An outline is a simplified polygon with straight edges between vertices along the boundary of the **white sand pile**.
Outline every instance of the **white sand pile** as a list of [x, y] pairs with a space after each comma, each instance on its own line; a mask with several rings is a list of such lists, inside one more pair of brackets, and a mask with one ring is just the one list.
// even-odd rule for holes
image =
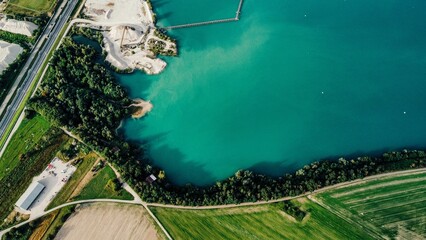
[[147, 5], [145, 1], [141, 0], [87, 0], [85, 4], [85, 8], [84, 13], [88, 16], [93, 20], [98, 22], [121, 23], [152, 23], [152, 17], [150, 13]]
[[31, 22], [14, 20], [15, 19], [9, 19], [4, 18], [0, 19], [0, 29], [6, 31], [19, 34], [22, 34], [30, 37], [33, 33], [38, 27], [37, 25]]
[[0, 40], [0, 73], [4, 71], [11, 63], [13, 63], [19, 54], [22, 53], [23, 49], [21, 46], [3, 41]]

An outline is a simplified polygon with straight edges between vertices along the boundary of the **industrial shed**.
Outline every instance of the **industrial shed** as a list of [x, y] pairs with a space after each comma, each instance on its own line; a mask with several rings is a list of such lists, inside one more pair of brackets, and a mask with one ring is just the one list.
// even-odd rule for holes
[[28, 210], [28, 209], [37, 197], [38, 197], [45, 187], [44, 185], [37, 181], [31, 184], [24, 193], [19, 199], [16, 203], [15, 205], [20, 208], [24, 210]]

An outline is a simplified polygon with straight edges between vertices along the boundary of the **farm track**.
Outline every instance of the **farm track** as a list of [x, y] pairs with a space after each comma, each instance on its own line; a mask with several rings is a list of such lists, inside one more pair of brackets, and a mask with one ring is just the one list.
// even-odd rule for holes
[[[401, 211], [401, 208], [395, 210], [399, 211], [397, 212], [393, 212], [389, 214], [373, 217], [371, 219], [378, 221], [382, 219], [388, 218], [401, 215], [402, 214], [410, 214], [410, 215], [414, 214], [419, 211], [426, 209], [425, 203], [421, 204], [420, 205], [419, 203], [420, 207], [413, 209], [412, 209], [405, 211]], [[387, 221], [389, 219], [386, 219], [386, 223]], [[413, 205], [409, 206], [412, 207]], [[422, 206], [424, 207], [421, 207]]]
[[399, 219], [396, 221], [387, 221], [385, 225], [385, 226], [388, 225], [392, 225], [404, 223], [411, 222], [413, 222], [419, 219], [423, 219], [422, 220], [420, 225], [422, 225], [426, 224], [426, 215], [421, 215], [423, 216], [418, 216], [410, 218], [404, 219]]

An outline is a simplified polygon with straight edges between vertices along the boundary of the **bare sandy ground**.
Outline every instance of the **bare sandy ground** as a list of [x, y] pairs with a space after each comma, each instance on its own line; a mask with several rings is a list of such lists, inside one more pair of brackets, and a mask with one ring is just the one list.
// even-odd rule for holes
[[86, 16], [94, 22], [89, 27], [97, 27], [102, 26], [104, 41], [104, 48], [107, 53], [106, 60], [118, 69], [123, 70], [130, 70], [139, 69], [144, 71], [148, 74], [158, 74], [166, 68], [166, 62], [157, 57], [147, 46], [147, 42], [151, 39], [165, 43], [164, 51], [172, 50], [176, 52], [176, 44], [168, 40], [162, 40], [154, 35], [155, 24], [154, 23], [154, 14], [145, 0], [87, 0], [83, 12]]
[[141, 99], [134, 99], [135, 103], [130, 105], [131, 106], [135, 106], [139, 108], [139, 110], [132, 114], [132, 117], [135, 118], [140, 118], [144, 116], [153, 109], [153, 104], [149, 101], [145, 101]]
[[87, 0], [85, 4], [85, 8], [84, 13], [95, 21], [110, 22], [114, 23], [118, 22], [122, 23], [123, 22], [129, 23], [140, 24], [141, 22], [150, 23], [153, 21], [152, 16], [148, 14], [149, 10], [147, 5], [145, 1], [141, 0]]
[[55, 239], [59, 240], [82, 240], [86, 239], [95, 240], [116, 240], [145, 239], [150, 240], [163, 239], [158, 233], [147, 212], [142, 206], [127, 205], [123, 204], [97, 203], [99, 204], [86, 204], [79, 207], [76, 211], [65, 223], [58, 233]]

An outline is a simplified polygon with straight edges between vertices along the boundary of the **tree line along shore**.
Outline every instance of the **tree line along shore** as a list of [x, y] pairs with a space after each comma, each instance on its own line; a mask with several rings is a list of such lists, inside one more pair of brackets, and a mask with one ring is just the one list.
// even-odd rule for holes
[[[153, 165], [144, 150], [138, 145], [127, 141], [115, 131], [122, 120], [132, 114], [132, 110], [127, 107], [133, 102], [128, 97], [126, 89], [119, 85], [109, 69], [95, 61], [98, 54], [92, 47], [75, 43], [71, 38], [67, 38], [61, 48], [55, 53], [47, 74], [40, 87], [36, 96], [30, 100], [28, 107], [45, 117], [52, 125], [63, 128], [71, 132], [89, 147], [104, 157], [118, 168], [123, 177], [136, 191], [144, 201], [183, 205], [213, 205], [237, 203], [276, 199], [288, 196], [294, 196], [338, 183], [354, 180], [381, 173], [407, 169], [425, 167], [426, 152], [416, 150], [385, 153], [381, 156], [366, 156], [347, 160], [342, 158], [336, 161], [326, 161], [314, 162], [293, 173], [274, 178], [244, 170], [239, 171], [227, 179], [208, 186], [201, 187], [189, 184], [182, 186], [178, 186], [169, 181], [165, 172]], [[151, 183], [145, 179], [153, 173], [157, 177], [157, 181]]]

